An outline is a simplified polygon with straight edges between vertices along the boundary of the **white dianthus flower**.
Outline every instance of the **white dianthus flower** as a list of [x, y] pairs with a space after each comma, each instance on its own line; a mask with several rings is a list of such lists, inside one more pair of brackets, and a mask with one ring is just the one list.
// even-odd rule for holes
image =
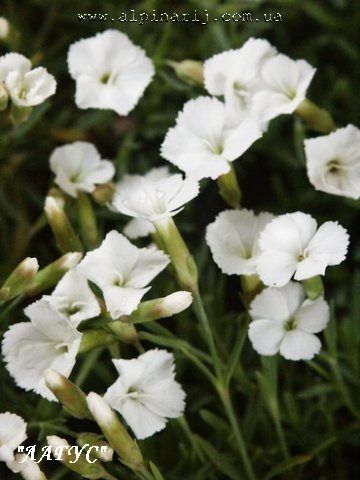
[[107, 391], [104, 398], [111, 407], [122, 415], [138, 439], [144, 439], [165, 428], [166, 423], [168, 418], [176, 418], [182, 415], [185, 407], [185, 394], [180, 384], [175, 381], [174, 358], [172, 354], [164, 350], [152, 349], [141, 355], [136, 359], [126, 360], [112, 360], [119, 374], [119, 378]]
[[315, 189], [332, 194], [339, 195], [356, 199], [360, 199], [360, 130], [351, 124], [346, 127], [338, 129], [334, 132], [327, 135], [305, 140], [304, 144], [307, 163], [307, 170], [309, 179]]
[[290, 282], [285, 286], [281, 288], [267, 288], [255, 297], [250, 307], [250, 314], [253, 319], [249, 326], [249, 337], [255, 350], [261, 355], [274, 355], [278, 352], [288, 360], [309, 360], [320, 351], [321, 343], [315, 334], [321, 332], [326, 326], [329, 320], [329, 306], [321, 296], [313, 301], [306, 298], [305, 290], [300, 283]]
[[107, 30], [92, 37], [78, 41], [71, 45], [68, 52], [68, 66], [70, 74], [76, 82], [76, 93], [75, 100], [78, 107], [84, 109], [90, 108], [107, 109], [113, 110], [120, 115], [127, 115], [136, 105], [154, 75], [154, 68], [152, 62], [141, 48], [133, 44], [126, 35], [116, 30]]

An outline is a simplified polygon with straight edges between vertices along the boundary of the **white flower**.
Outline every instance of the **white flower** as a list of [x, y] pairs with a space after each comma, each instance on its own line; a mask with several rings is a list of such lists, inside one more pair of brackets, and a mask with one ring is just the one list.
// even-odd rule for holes
[[14, 460], [8, 467], [15, 473], [20, 473], [24, 480], [47, 480], [45, 476], [39, 467], [37, 463], [33, 460], [26, 454], [16, 454]]
[[6, 39], [9, 34], [10, 30], [10, 26], [8, 21], [6, 18], [2, 17], [0, 17], [0, 39]]
[[55, 400], [55, 397], [45, 385], [44, 375], [45, 369], [52, 368], [68, 378], [74, 366], [82, 336], [71, 324], [67, 318], [53, 309], [47, 301], [42, 299], [28, 306], [24, 311], [32, 322], [23, 322], [12, 325], [5, 334], [2, 344], [2, 350], [6, 363], [6, 367], [18, 385], [26, 390], [32, 390], [49, 400]]
[[164, 350], [153, 349], [141, 355], [137, 359], [125, 360], [112, 360], [119, 374], [119, 378], [107, 391], [104, 398], [112, 408], [118, 411], [124, 418], [138, 439], [144, 439], [165, 428], [167, 418], [176, 418], [182, 415], [185, 407], [185, 394], [180, 384], [175, 381], [174, 364], [174, 358], [172, 354]]
[[315, 334], [321, 332], [326, 326], [329, 320], [329, 306], [321, 296], [313, 301], [306, 298], [305, 291], [300, 283], [290, 282], [283, 288], [267, 288], [257, 295], [251, 304], [250, 313], [253, 320], [249, 327], [249, 337], [255, 350], [261, 355], [274, 355], [278, 352], [288, 360], [309, 360], [320, 351], [321, 345], [320, 341]]
[[349, 241], [349, 237], [345, 229], [335, 221], [327, 221], [317, 229], [317, 222], [310, 215], [300, 212], [282, 215], [274, 219], [268, 224], [260, 235], [259, 244], [261, 252], [257, 260], [257, 268], [260, 278], [266, 285], [280, 287], [286, 284], [294, 274], [295, 280], [303, 280], [318, 275], [324, 275], [327, 266], [336, 265], [342, 262], [346, 256]]
[[46, 68], [40, 67], [31, 70], [31, 61], [19, 53], [10, 53], [0, 57], [0, 82], [4, 82], [9, 93], [11, 99], [15, 105], [22, 107], [30, 107], [38, 105], [56, 92], [56, 82], [53, 76], [47, 72]]
[[110, 181], [115, 172], [113, 164], [107, 160], [102, 160], [99, 153], [93, 144], [86, 142], [82, 142], [78, 141], [70, 144], [55, 148], [50, 157], [50, 169], [54, 172], [56, 184], [64, 191], [72, 197], [77, 197], [79, 192], [84, 192], [91, 193], [97, 184], [101, 184]]
[[228, 119], [232, 124], [236, 124], [243, 118], [251, 112], [251, 102], [254, 91], [255, 85], [259, 75], [260, 69], [265, 60], [276, 54], [276, 50], [267, 40], [251, 38], [245, 42], [241, 48], [234, 50], [229, 50], [214, 56], [207, 60], [204, 64], [204, 70], [205, 86], [207, 90], [211, 95], [224, 96]]
[[279, 54], [267, 60], [261, 70], [261, 74], [257, 88], [258, 92], [254, 94], [252, 107], [256, 115], [259, 115], [265, 121], [270, 120], [281, 114], [292, 114], [300, 104], [306, 97], [307, 90], [316, 70], [304, 60], [293, 60], [283, 54]]
[[140, 249], [135, 246], [124, 236], [114, 230], [109, 232], [99, 248], [87, 253], [78, 267], [79, 271], [102, 290], [107, 308], [113, 318], [117, 318], [123, 315], [128, 315], [136, 309], [142, 297], [151, 288], [146, 285], [169, 264], [169, 257], [159, 250], [147, 248]]
[[193, 298], [191, 293], [187, 291], [177, 291], [163, 298], [160, 307], [162, 311], [165, 314], [170, 317], [171, 316], [179, 313], [183, 311], [189, 307], [193, 303]]
[[6, 462], [8, 466], [14, 461], [14, 451], [20, 444], [24, 442], [27, 437], [26, 432], [26, 422], [18, 415], [7, 412], [0, 414], [0, 461]]
[[216, 220], [207, 227], [206, 240], [210, 248], [215, 262], [224, 273], [229, 275], [233, 274], [240, 275], [251, 275], [256, 273], [256, 260], [259, 253], [258, 239], [261, 232], [264, 228], [274, 217], [271, 213], [260, 213], [257, 217], [252, 211], [245, 209], [241, 210], [227, 210], [222, 212], [217, 216]]
[[84, 109], [90, 108], [109, 109], [113, 110], [120, 115], [126, 115], [135, 107], [154, 74], [154, 68], [152, 62], [141, 48], [133, 44], [125, 34], [115, 30], [106, 30], [105, 32], [99, 33], [92, 37], [78, 41], [71, 45], [68, 52], [68, 66], [71, 77], [76, 80], [76, 93], [75, 100], [78, 107]]
[[181, 174], [170, 174], [166, 167], [153, 169], [144, 176], [136, 175], [126, 175], [122, 181], [117, 184], [113, 200], [113, 206], [115, 210], [127, 215], [152, 222], [155, 222], [175, 215], [183, 209], [185, 204], [197, 196], [199, 189], [199, 184], [195, 180], [189, 179], [184, 179]]
[[215, 98], [207, 97], [201, 97], [188, 101], [184, 106], [183, 111], [178, 114], [176, 125], [168, 131], [161, 148], [161, 156], [180, 168], [188, 175], [198, 180], [208, 177], [214, 179], [230, 171], [229, 163], [241, 156], [262, 134], [258, 122], [250, 117], [245, 119], [234, 129], [226, 128], [226, 110], [224, 104]]
[[100, 314], [100, 307], [95, 295], [89, 287], [87, 279], [79, 273], [77, 269], [73, 269], [66, 273], [57, 285], [51, 295], [45, 295], [43, 298], [47, 300], [51, 306], [69, 319], [76, 328], [79, 324], [79, 323], [85, 320], [96, 317]]
[[338, 129], [334, 132], [327, 135], [311, 139], [305, 140], [305, 150], [307, 162], [307, 169], [309, 180], [317, 190], [337, 195], [341, 195], [355, 199], [360, 199], [360, 130], [351, 124], [346, 127]]

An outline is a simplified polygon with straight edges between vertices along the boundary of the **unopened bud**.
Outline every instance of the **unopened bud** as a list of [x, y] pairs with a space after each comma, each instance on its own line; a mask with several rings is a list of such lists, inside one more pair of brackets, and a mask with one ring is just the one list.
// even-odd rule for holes
[[83, 391], [68, 379], [54, 370], [48, 369], [44, 371], [44, 376], [46, 385], [52, 392], [67, 411], [73, 416], [80, 419], [92, 419], [92, 416], [87, 406], [86, 397]]
[[37, 259], [35, 258], [28, 257], [20, 263], [10, 275], [5, 282], [3, 286], [0, 290], [0, 300], [6, 301], [10, 299], [14, 298], [25, 292], [26, 290], [31, 284], [38, 271], [39, 267]]
[[321, 276], [315, 276], [308, 279], [302, 281], [304, 288], [308, 298], [311, 300], [315, 300], [316, 299], [324, 294], [324, 287], [323, 282]]
[[170, 256], [175, 275], [181, 288], [188, 291], [197, 292], [198, 288], [197, 283], [198, 277], [196, 264], [177, 228], [172, 218], [168, 218], [155, 223], [156, 230], [161, 240], [161, 244], [168, 255]]
[[87, 445], [90, 447], [96, 447], [91, 450], [92, 456], [103, 462], [108, 462], [112, 461], [114, 452], [113, 448], [100, 436], [94, 433], [81, 433], [77, 439], [77, 444], [81, 447]]
[[92, 193], [92, 196], [95, 201], [96, 202], [101, 205], [104, 205], [111, 202], [113, 198], [115, 192], [115, 188], [114, 184], [110, 182], [110, 183], [101, 184], [96, 186]]
[[58, 460], [70, 470], [74, 471], [84, 478], [93, 480], [110, 478], [109, 474], [106, 471], [101, 463], [97, 460], [93, 463], [89, 462], [85, 454], [76, 451], [75, 447], [71, 447], [65, 439], [55, 436], [47, 436], [47, 442], [50, 447], [55, 458]]
[[9, 100], [9, 96], [8, 91], [4, 83], [0, 83], [0, 111], [4, 111], [7, 108]]
[[10, 25], [7, 19], [3, 17], [0, 17], [0, 39], [4, 40], [5, 39], [8, 37], [10, 30]]
[[182, 80], [187, 83], [200, 85], [204, 85], [204, 70], [202, 62], [191, 60], [184, 60], [180, 62], [169, 61], [166, 63], [173, 68], [177, 76]]
[[167, 318], [179, 313], [188, 308], [192, 302], [192, 294], [187, 291], [178, 291], [165, 297], [140, 303], [137, 309], [130, 316], [125, 319], [126, 322], [133, 323], [143, 323], [156, 320], [163, 318]]
[[32, 296], [37, 295], [42, 292], [49, 289], [58, 283], [65, 273], [69, 270], [75, 267], [80, 261], [82, 257], [82, 253], [78, 252], [71, 252], [66, 254], [43, 269], [38, 272], [35, 276], [29, 287], [27, 288], [26, 293]]
[[102, 397], [91, 391], [87, 397], [88, 407], [107, 440], [116, 453], [117, 453], [122, 461], [134, 471], [140, 471], [144, 470], [144, 461], [141, 452], [136, 443], [131, 437], [120, 421], [115, 413]]
[[64, 253], [74, 251], [82, 251], [82, 246], [80, 241], [76, 234], [64, 209], [64, 201], [58, 197], [47, 196], [45, 202], [44, 210], [50, 226], [55, 237], [58, 248]]

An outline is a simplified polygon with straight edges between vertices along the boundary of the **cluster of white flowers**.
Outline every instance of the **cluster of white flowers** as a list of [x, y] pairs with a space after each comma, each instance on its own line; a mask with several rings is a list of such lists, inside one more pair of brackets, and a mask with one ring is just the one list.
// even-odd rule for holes
[[[265, 40], [251, 38], [241, 48], [221, 53], [207, 60], [204, 66], [204, 85], [209, 95], [188, 101], [178, 115], [175, 126], [168, 131], [161, 147], [161, 155], [186, 174], [172, 174], [167, 167], [154, 168], [144, 175], [126, 175], [116, 184], [113, 197], [108, 205], [111, 210], [132, 217], [122, 234], [114, 230], [109, 231], [99, 247], [87, 252], [82, 261], [62, 277], [51, 294], [45, 296], [23, 310], [30, 321], [13, 324], [4, 335], [2, 352], [9, 372], [21, 388], [34, 391], [50, 401], [57, 400], [45, 383], [45, 373], [50, 368], [66, 377], [70, 376], [84, 335], [78, 330], [80, 323], [101, 316], [105, 308], [113, 321], [132, 315], [139, 308], [152, 280], [170, 264], [170, 257], [157, 247], [139, 248], [128, 240], [155, 233], [159, 226], [170, 225], [174, 216], [199, 194], [199, 180], [206, 178], [216, 179], [231, 172], [231, 164], [264, 134], [269, 121], [281, 114], [294, 113], [304, 100], [315, 71], [305, 60], [293, 60], [280, 53]], [[326, 267], [340, 264], [345, 258], [349, 241], [347, 231], [336, 222], [327, 221], [318, 228], [316, 220], [306, 213], [298, 212], [277, 216], [264, 212], [257, 215], [246, 209], [224, 210], [207, 229], [206, 239], [215, 262], [224, 274], [256, 277], [264, 288], [251, 303], [249, 310], [252, 320], [249, 327], [249, 337], [255, 350], [264, 356], [279, 353], [289, 360], [310, 359], [320, 351], [321, 343], [316, 334], [325, 328], [329, 319], [329, 308], [323, 297], [308, 299], [303, 285], [294, 281], [304, 281], [325, 273]], [[150, 59], [121, 32], [108, 30], [69, 46], [68, 69], [76, 84], [75, 102], [79, 108], [112, 109], [120, 115], [127, 115], [136, 105], [154, 75], [154, 68]], [[120, 413], [139, 440], [164, 429], [167, 419], [179, 417], [184, 411], [185, 392], [175, 380], [174, 356], [167, 351], [155, 349], [142, 354], [136, 359], [113, 359], [119, 377], [103, 397], [112, 408]], [[354, 198], [360, 198], [360, 132], [355, 126], [350, 125], [329, 135], [304, 141], [309, 179], [318, 190]], [[95, 146], [87, 142], [77, 142], [54, 149], [50, 159], [50, 167], [55, 176], [55, 183], [72, 199], [94, 191], [96, 186], [110, 182], [115, 173], [113, 163], [102, 159]], [[43, 67], [32, 69], [30, 61], [21, 55], [13, 53], [0, 57], [0, 78], [14, 104], [23, 108], [37, 105], [55, 92], [56, 81]], [[14, 460], [13, 450], [26, 438], [26, 425], [19, 417], [6, 413], [0, 415], [0, 459], [12, 467]], [[187, 308], [193, 299], [189, 292], [177, 292], [162, 299], [163, 311], [170, 316]], [[97, 408], [96, 394], [90, 394], [89, 409]], [[94, 294], [94, 285], [101, 291], [104, 303]]]
[[0, 58], [0, 84], [4, 85], [14, 105], [21, 107], [32, 107], [40, 104], [45, 101], [48, 97], [54, 94], [56, 89], [56, 82], [53, 76], [43, 67], [31, 68], [31, 61], [21, 54], [15, 53], [8, 53]]
[[328, 311], [327, 305], [322, 297], [312, 302], [305, 299], [305, 289], [300, 285], [290, 281], [292, 277], [299, 281], [325, 274], [326, 267], [339, 264], [345, 259], [349, 241], [349, 237], [345, 229], [336, 222], [329, 221], [317, 228], [317, 223], [310, 215], [300, 212], [275, 217], [267, 212], [256, 216], [252, 211], [244, 210], [228, 210], [220, 213], [216, 220], [208, 226], [206, 238], [214, 259], [223, 272], [229, 275], [258, 275], [267, 288], [255, 298], [251, 305], [250, 314], [254, 321], [250, 324], [249, 335], [255, 349], [261, 354], [272, 355], [279, 351], [286, 359], [297, 360], [310, 358], [321, 349], [319, 340], [309, 335], [321, 331], [327, 325]]

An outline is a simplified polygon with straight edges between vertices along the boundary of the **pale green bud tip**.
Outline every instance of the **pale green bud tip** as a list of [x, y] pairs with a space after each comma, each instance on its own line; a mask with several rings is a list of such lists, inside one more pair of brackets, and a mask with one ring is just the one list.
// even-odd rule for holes
[[7, 19], [3, 17], [0, 17], [0, 39], [5, 39], [8, 37], [10, 30], [10, 25]]
[[52, 218], [53, 216], [63, 212], [64, 206], [64, 200], [59, 197], [51, 196], [47, 196], [45, 200], [44, 209], [46, 214], [48, 218]]
[[44, 373], [44, 377], [47, 387], [51, 390], [56, 390], [64, 386], [64, 383], [61, 375], [54, 370], [50, 369], [46, 369]]
[[90, 392], [87, 397], [87, 401], [88, 407], [91, 413], [97, 422], [101, 426], [111, 426], [111, 425], [116, 417], [110, 406], [108, 405], [102, 397], [94, 392]]
[[69, 252], [61, 257], [61, 267], [64, 269], [69, 270], [73, 268], [79, 263], [82, 258], [82, 253], [78, 252]]
[[19, 267], [19, 274], [21, 275], [25, 278], [30, 279], [34, 277], [37, 272], [39, 268], [38, 260], [36, 258], [32, 257], [27, 257], [24, 261], [20, 263]]
[[68, 447], [70, 446], [68, 442], [64, 439], [54, 435], [50, 435], [52, 436], [47, 436], [47, 443], [51, 448], [52, 451], [55, 452], [56, 448], [61, 447]]
[[191, 304], [193, 300], [191, 292], [185, 291], [177, 291], [172, 294], [165, 297], [162, 302], [162, 308], [164, 309], [168, 316], [174, 315], [183, 311], [188, 308]]
[[204, 84], [204, 71], [202, 62], [191, 60], [184, 60], [180, 62], [168, 61], [168, 65], [172, 67], [175, 71], [176, 75], [182, 80], [186, 82], [197, 84]]

